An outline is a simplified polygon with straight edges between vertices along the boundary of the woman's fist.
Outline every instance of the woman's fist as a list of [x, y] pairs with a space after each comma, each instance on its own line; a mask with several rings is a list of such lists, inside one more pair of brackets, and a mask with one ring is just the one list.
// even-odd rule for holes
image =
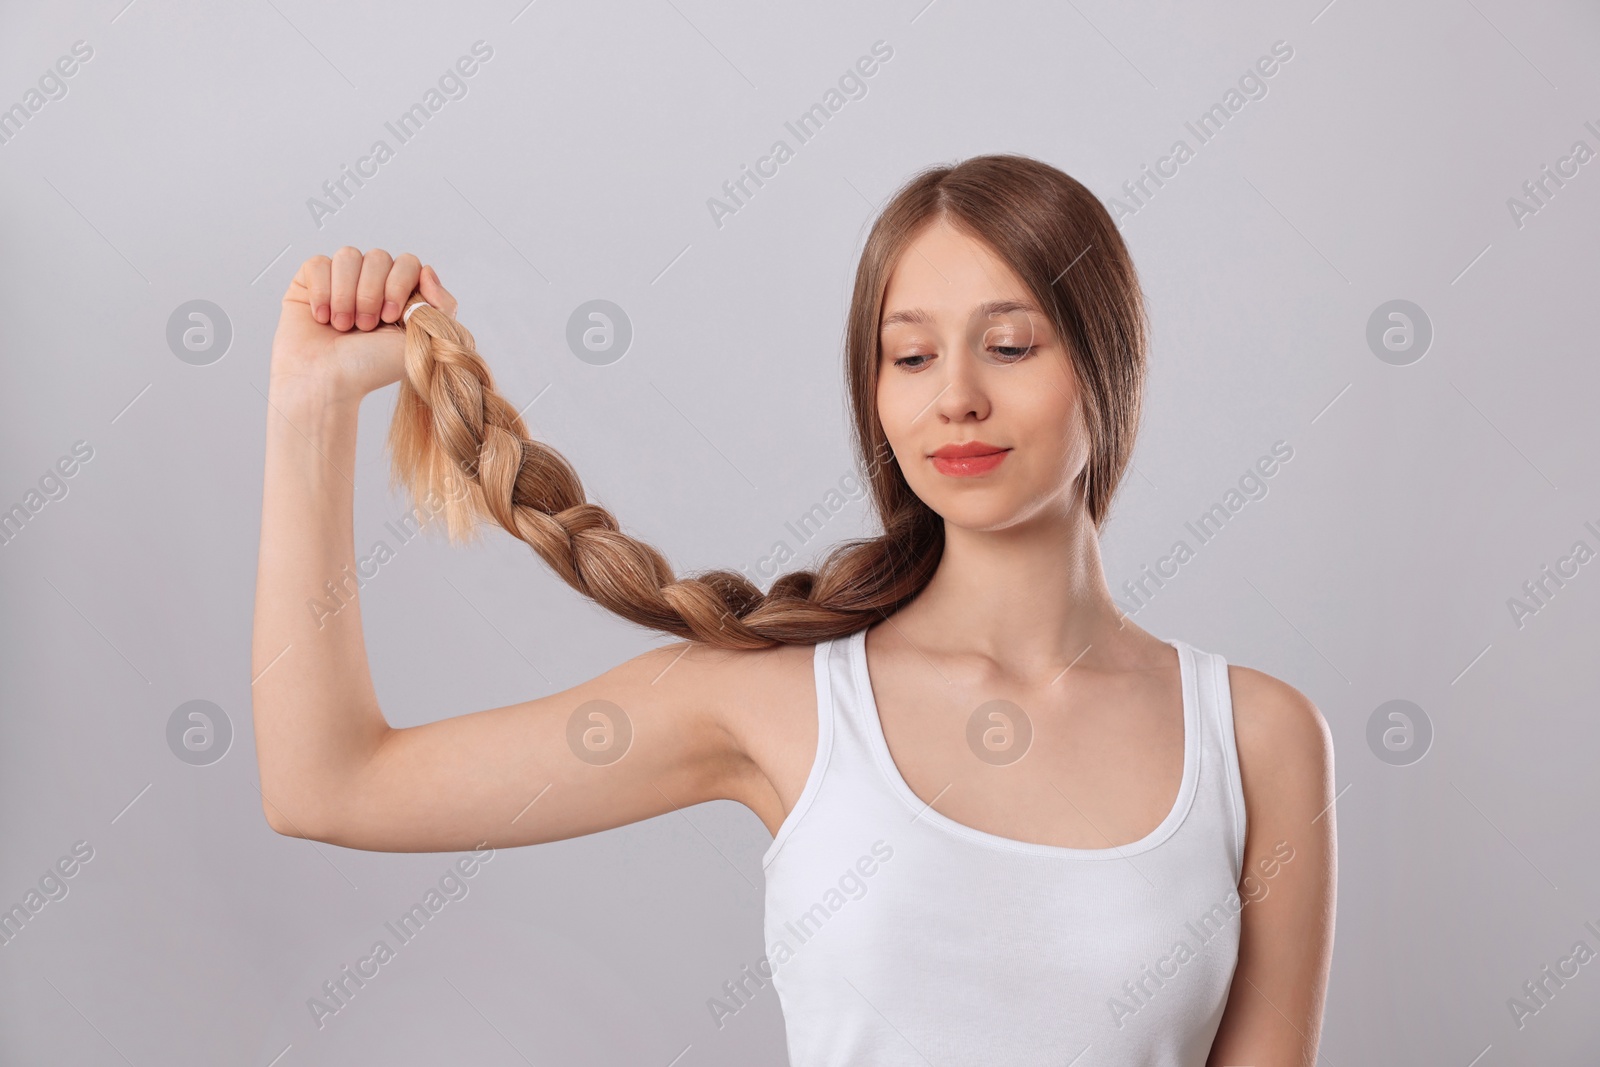
[[443, 288], [433, 270], [408, 252], [394, 259], [382, 248], [365, 252], [346, 245], [331, 256], [315, 255], [302, 264], [286, 291], [272, 352], [273, 388], [309, 388], [330, 399], [356, 399], [399, 380], [404, 370], [404, 328], [399, 319], [407, 299], [417, 290], [426, 302], [454, 317], [458, 301]]

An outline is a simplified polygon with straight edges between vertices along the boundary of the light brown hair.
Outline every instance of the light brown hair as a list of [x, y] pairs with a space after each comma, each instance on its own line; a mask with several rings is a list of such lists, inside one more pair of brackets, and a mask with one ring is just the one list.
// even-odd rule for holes
[[620, 531], [612, 514], [587, 500], [581, 481], [562, 455], [530, 437], [515, 408], [498, 393], [468, 330], [446, 314], [426, 306], [412, 314], [406, 328], [404, 374], [389, 437], [394, 485], [408, 485], [414, 499], [442, 498], [450, 539], [469, 540], [483, 516], [530, 545], [573, 588], [634, 623], [716, 647], [749, 649], [813, 642], [855, 632], [891, 614], [918, 594], [936, 571], [944, 543], [943, 520], [914, 493], [890, 456], [875, 401], [880, 360], [879, 325], [888, 277], [907, 243], [939, 217], [988, 245], [1027, 285], [1065, 343], [1082, 396], [1091, 452], [1079, 484], [1091, 522], [1101, 527], [1130, 458], [1140, 418], [1148, 330], [1140, 287], [1128, 252], [1107, 210], [1087, 188], [1054, 166], [1020, 155], [987, 155], [926, 169], [907, 182], [888, 203], [870, 231], [857, 269], [845, 340], [855, 451], [866, 474], [883, 535], [834, 545], [815, 571], [794, 571], [776, 578], [766, 593], [738, 572], [718, 568], [679, 579], [657, 549]]

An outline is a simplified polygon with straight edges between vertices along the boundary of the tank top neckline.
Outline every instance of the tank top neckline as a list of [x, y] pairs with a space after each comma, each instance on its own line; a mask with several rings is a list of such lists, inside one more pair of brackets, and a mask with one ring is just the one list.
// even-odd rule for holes
[[986, 832], [943, 815], [914, 792], [893, 761], [883, 728], [866, 658], [866, 627], [845, 637], [847, 664], [863, 706], [851, 710], [858, 714], [875, 762], [890, 791], [912, 811], [915, 819], [968, 842], [991, 849], [1039, 857], [1084, 860], [1112, 860], [1149, 851], [1170, 838], [1188, 816], [1197, 793], [1201, 744], [1198, 688], [1194, 649], [1181, 639], [1163, 639], [1179, 653], [1184, 735], [1183, 773], [1175, 801], [1164, 819], [1144, 837], [1128, 844], [1098, 848], [1079, 848], [1026, 841]]

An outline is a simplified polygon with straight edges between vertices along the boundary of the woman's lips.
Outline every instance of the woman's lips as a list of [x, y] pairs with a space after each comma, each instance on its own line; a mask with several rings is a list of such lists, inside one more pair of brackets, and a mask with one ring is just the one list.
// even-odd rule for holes
[[958, 477], [970, 477], [984, 474], [998, 467], [1010, 450], [1004, 449], [997, 451], [979, 455], [963, 457], [942, 457], [937, 455], [930, 457], [935, 468], [943, 474]]

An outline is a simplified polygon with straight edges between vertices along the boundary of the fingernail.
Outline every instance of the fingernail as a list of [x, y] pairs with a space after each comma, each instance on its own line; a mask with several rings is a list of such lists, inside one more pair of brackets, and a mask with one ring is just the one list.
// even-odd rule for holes
[[322, 324], [326, 324], [329, 322], [330, 306], [326, 304], [318, 304], [314, 311], [314, 316], [317, 321]]
[[383, 306], [382, 313], [382, 318], [386, 321], [392, 321], [398, 313], [400, 309], [398, 304], [393, 301], [386, 301]]

